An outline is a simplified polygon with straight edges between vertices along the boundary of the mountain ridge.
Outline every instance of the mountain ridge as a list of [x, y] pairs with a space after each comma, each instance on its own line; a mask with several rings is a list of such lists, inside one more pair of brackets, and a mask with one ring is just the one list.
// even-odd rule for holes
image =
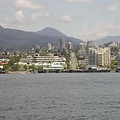
[[[19, 30], [7, 28], [0, 27], [0, 50], [3, 50], [5, 48], [9, 50], [28, 50], [35, 46], [36, 45], [44, 45], [48, 43], [48, 42], [54, 45], [58, 45], [58, 42], [61, 37], [63, 37], [63, 36], [54, 36], [53, 34], [53, 36], [41, 34], [39, 34], [35, 32], [31, 32]], [[85, 41], [83, 41], [79, 39], [74, 38], [72, 39], [66, 36], [64, 36], [65, 40], [66, 40], [66, 44], [67, 42], [71, 42], [74, 44], [72, 45], [77, 45]], [[57, 31], [58, 33], [58, 30]], [[61, 35], [61, 32], [60, 33]]]
[[58, 30], [54, 28], [50, 27], [47, 27], [43, 29], [40, 31], [35, 32], [42, 35], [52, 36], [56, 36], [59, 37], [57, 36], [66, 37], [68, 36]]
[[95, 40], [95, 42], [97, 45], [101, 45], [111, 42], [120, 42], [120, 36], [106, 36], [105, 38], [101, 38], [97, 40]]

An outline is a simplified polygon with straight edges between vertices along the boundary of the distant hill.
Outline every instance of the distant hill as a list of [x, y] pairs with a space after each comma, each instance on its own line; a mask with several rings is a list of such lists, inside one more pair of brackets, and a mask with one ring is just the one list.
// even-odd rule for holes
[[66, 35], [59, 31], [55, 29], [50, 27], [47, 27], [43, 29], [40, 31], [35, 32], [41, 35], [54, 36], [59, 37], [57, 36], [64, 37], [68, 37]]
[[[63, 37], [64, 38], [65, 38], [67, 44], [67, 42], [71, 42], [74, 44], [72, 45], [77, 45], [84, 41], [71, 37], [68, 37], [64, 34], [60, 32], [59, 31], [52, 28], [49, 28], [49, 30], [52, 32], [48, 33], [45, 31], [48, 31], [48, 28], [47, 29], [43, 29], [41, 33], [40, 31], [38, 32], [29, 32], [20, 30], [5, 28], [4, 29], [1, 25], [0, 28], [0, 50], [4, 50], [2, 49], [5, 48], [8, 50], [28, 50], [35, 46], [36, 45], [41, 45], [43, 46], [49, 42], [50, 43], [54, 45], [58, 45], [58, 40]], [[39, 33], [41, 34], [38, 34]], [[59, 36], [60, 35], [62, 36]]]
[[97, 39], [99, 40], [95, 40], [95, 42], [97, 45], [101, 45], [111, 42], [120, 42], [120, 36], [106, 36], [108, 37]]

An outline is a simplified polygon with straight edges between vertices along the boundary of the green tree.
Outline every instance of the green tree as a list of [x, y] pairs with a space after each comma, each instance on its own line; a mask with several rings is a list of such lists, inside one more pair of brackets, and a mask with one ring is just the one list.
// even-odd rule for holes
[[86, 65], [81, 64], [77, 65], [79, 66], [79, 69], [85, 69], [86, 67]]
[[15, 64], [13, 68], [14, 71], [19, 71], [20, 67], [20, 65], [19, 64]]
[[36, 70], [36, 68], [34, 64], [32, 64], [32, 65], [28, 67], [31, 69], [32, 69], [32, 71]]
[[12, 57], [11, 57], [8, 63], [8, 64], [11, 68], [15, 63], [15, 59]]
[[27, 71], [28, 66], [26, 65], [23, 66], [25, 71]]
[[9, 66], [7, 65], [3, 65], [3, 70], [8, 70], [9, 68]]
[[70, 62], [66, 62], [67, 68], [68, 69], [70, 69]]

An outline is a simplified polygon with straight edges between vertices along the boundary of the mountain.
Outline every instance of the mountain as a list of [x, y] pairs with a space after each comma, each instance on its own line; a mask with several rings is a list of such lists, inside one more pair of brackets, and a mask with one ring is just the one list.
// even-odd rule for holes
[[57, 36], [64, 37], [68, 37], [66, 35], [59, 31], [55, 29], [50, 27], [47, 27], [43, 29], [40, 31], [35, 32], [41, 35], [54, 36], [59, 37]]
[[50, 27], [47, 27], [41, 30], [42, 31], [38, 31], [35, 33], [42, 35], [49, 36], [50, 38], [50, 36], [58, 38], [59, 41], [60, 38], [64, 38], [66, 42], [66, 43], [71, 42], [75, 45], [80, 45], [78, 44], [83, 43], [85, 42], [81, 40], [73, 37], [69, 37], [63, 33], [55, 29]]
[[120, 42], [120, 36], [106, 36], [108, 37], [97, 39], [99, 40], [95, 40], [95, 42], [97, 45], [101, 45], [111, 42]]
[[[51, 29], [51, 34], [47, 34], [48, 33], [46, 32], [47, 30], [48, 29], [43, 29], [41, 33], [39, 32], [31, 32], [19, 30], [14, 29], [4, 28], [1, 26], [0, 27], [0, 50], [3, 50], [5, 48], [8, 50], [28, 50], [35, 46], [36, 45], [41, 45], [43, 46], [47, 44], [48, 42], [54, 45], [58, 45], [58, 43], [59, 39], [63, 37], [64, 38], [65, 38], [67, 44], [67, 42], [71, 42], [74, 44], [72, 45], [77, 45], [81, 43], [82, 42], [84, 41], [77, 39], [69, 37], [68, 37], [64, 34], [60, 32], [59, 31], [52, 28]], [[61, 35], [62, 36], [57, 36], [57, 35]], [[52, 35], [52, 31], [53, 29], [53, 33]], [[45, 32], [43, 32], [44, 30]], [[49, 29], [50, 31], [50, 28]], [[39, 33], [41, 34], [38, 34]], [[44, 34], [45, 33], [46, 33], [46, 34]]]

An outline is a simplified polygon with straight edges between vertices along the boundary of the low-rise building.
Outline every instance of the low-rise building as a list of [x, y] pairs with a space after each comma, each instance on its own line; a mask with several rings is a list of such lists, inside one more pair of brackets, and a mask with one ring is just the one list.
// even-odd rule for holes
[[36, 67], [43, 66], [41, 67], [46, 67], [51, 65], [55, 63], [58, 63], [64, 67], [66, 67], [66, 62], [65, 64], [66, 60], [66, 59], [62, 57], [61, 59], [59, 56], [55, 56], [52, 54], [45, 56], [41, 56], [37, 53], [35, 53], [34, 56], [29, 56], [26, 58], [22, 58], [19, 63], [19, 64], [23, 65], [21, 64], [30, 66], [34, 64]]

